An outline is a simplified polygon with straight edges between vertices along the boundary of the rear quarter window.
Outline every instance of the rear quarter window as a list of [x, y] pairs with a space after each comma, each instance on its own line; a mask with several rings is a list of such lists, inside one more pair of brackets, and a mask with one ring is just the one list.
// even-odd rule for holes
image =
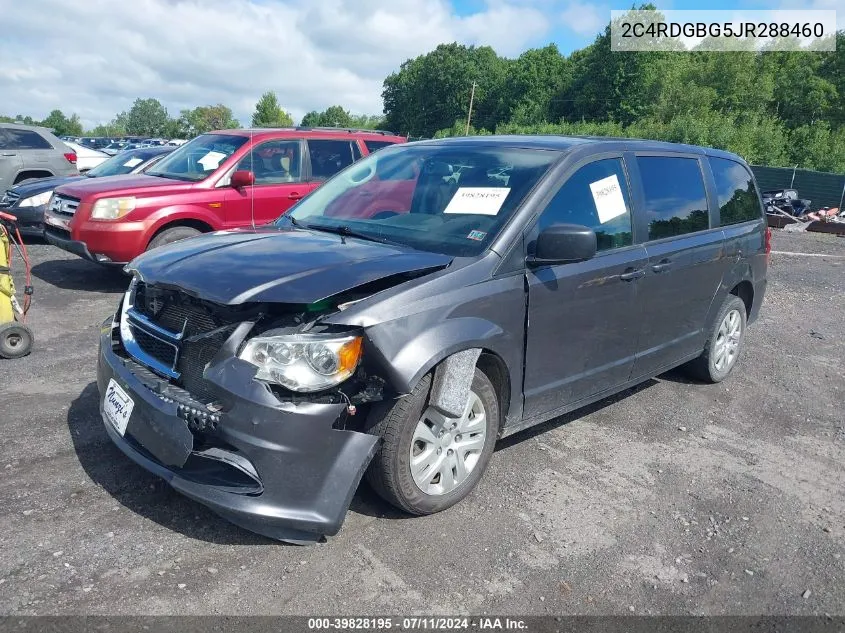
[[391, 141], [377, 140], [364, 140], [364, 143], [369, 153], [373, 153], [382, 148], [395, 144]]
[[43, 149], [53, 149], [51, 144], [47, 140], [37, 133], [33, 131], [8, 128], [5, 130], [7, 138], [7, 149], [18, 149], [22, 150]]
[[637, 161], [642, 181], [646, 216], [648, 223], [648, 239], [653, 240], [682, 235], [709, 229], [709, 216], [704, 182], [698, 159], [692, 158], [669, 156], [638, 156]]
[[710, 163], [714, 178], [720, 212], [720, 226], [727, 226], [761, 218], [761, 211], [758, 196], [751, 173], [741, 164], [731, 160], [710, 157]]

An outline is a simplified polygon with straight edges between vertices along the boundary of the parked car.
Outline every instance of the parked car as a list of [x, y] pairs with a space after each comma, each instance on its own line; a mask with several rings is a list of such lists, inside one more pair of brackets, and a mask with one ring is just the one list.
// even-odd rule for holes
[[115, 155], [121, 151], [128, 145], [128, 141], [114, 141], [102, 149], [103, 152], [111, 156]]
[[172, 151], [172, 147], [161, 147], [136, 150], [110, 158], [82, 175], [64, 176], [26, 180], [6, 190], [0, 201], [0, 211], [15, 215], [22, 234], [42, 236], [44, 228], [44, 214], [54, 190], [60, 186], [87, 178], [95, 178], [136, 173], [142, 173]]
[[100, 151], [69, 141], [65, 141], [65, 145], [69, 147], [77, 156], [77, 168], [80, 173], [84, 173], [104, 162], [109, 158], [109, 155]]
[[[754, 177], [743, 159], [723, 151], [648, 141], [588, 138], [495, 136], [445, 139], [384, 148], [344, 170], [271, 225], [199, 237], [145, 253], [126, 268], [134, 277], [115, 314], [102, 325], [98, 370], [104, 425], [113, 442], [135, 462], [240, 526], [282, 540], [306, 543], [337, 532], [363, 473], [379, 495], [409, 515], [429, 514], [452, 506], [472, 492], [490, 461], [496, 440], [614, 394], [680, 365], [707, 382], [723, 381], [738, 364], [748, 324], [757, 318], [765, 292], [770, 239]], [[461, 167], [457, 183], [445, 178]]]
[[45, 238], [53, 244], [92, 261], [106, 264], [125, 263], [146, 250], [209, 231], [269, 223], [331, 176], [369, 152], [366, 142], [372, 140], [404, 142], [402, 137], [368, 131], [297, 129], [223, 130], [202, 135], [183, 145], [143, 175], [133, 175], [107, 181], [76, 182], [58, 188], [45, 217]]
[[28, 179], [79, 174], [76, 166], [77, 155], [60, 140], [45, 128], [15, 124], [0, 123], [0, 190]]

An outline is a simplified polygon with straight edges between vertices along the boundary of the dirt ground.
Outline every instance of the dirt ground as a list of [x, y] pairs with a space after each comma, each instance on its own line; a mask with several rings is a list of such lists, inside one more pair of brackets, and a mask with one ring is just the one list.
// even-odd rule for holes
[[44, 244], [32, 245], [36, 293], [30, 321], [38, 337], [34, 354], [19, 361], [0, 361], [0, 473], [0, 613], [7, 614], [631, 614], [843, 614], [845, 606], [845, 239], [825, 235], [776, 233], [767, 297], [759, 321], [750, 329], [744, 354], [732, 377], [720, 385], [693, 384], [676, 371], [599, 404], [502, 441], [476, 493], [453, 509], [426, 518], [408, 518], [394, 511], [362, 485], [339, 535], [313, 547], [285, 546], [235, 528], [134, 465], [110, 443], [99, 416], [94, 367], [99, 323], [113, 311], [127, 281], [119, 272], [104, 270]]

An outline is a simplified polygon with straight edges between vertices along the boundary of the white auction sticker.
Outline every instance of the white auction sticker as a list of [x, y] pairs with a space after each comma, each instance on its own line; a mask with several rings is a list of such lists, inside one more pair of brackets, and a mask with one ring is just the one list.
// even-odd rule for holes
[[459, 214], [497, 215], [510, 191], [509, 187], [463, 187], [458, 189], [444, 211], [444, 213]]
[[590, 187], [598, 215], [599, 221], [603, 224], [628, 212], [625, 203], [617, 176], [615, 174], [590, 184]]
[[141, 158], [135, 157], [126, 161], [124, 164], [125, 167], [134, 167], [142, 163], [143, 162]]
[[211, 150], [202, 158], [197, 161], [197, 162], [202, 165], [206, 171], [212, 170], [217, 168], [222, 160], [227, 156], [223, 153]]

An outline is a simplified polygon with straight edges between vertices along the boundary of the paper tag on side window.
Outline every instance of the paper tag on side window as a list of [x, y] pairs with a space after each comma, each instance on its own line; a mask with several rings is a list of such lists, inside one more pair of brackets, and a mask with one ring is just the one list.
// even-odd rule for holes
[[126, 161], [123, 166], [132, 168], [142, 163], [143, 161], [141, 158], [135, 157]]
[[615, 174], [590, 184], [590, 187], [598, 215], [599, 221], [603, 224], [617, 217], [625, 214], [627, 210], [618, 179]]
[[445, 209], [444, 213], [460, 214], [497, 215], [510, 191], [509, 187], [463, 187], [458, 189]]

